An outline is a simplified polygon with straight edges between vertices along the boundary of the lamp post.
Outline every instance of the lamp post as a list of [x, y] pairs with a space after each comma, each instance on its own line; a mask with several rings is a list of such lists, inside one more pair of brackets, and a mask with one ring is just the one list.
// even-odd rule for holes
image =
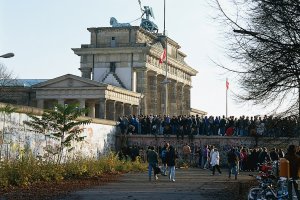
[[234, 29], [233, 32], [242, 34], [246, 35], [257, 36], [259, 33], [251, 31], [239, 29]]
[[7, 53], [0, 56], [0, 57], [5, 58], [9, 58], [14, 57], [14, 53]]

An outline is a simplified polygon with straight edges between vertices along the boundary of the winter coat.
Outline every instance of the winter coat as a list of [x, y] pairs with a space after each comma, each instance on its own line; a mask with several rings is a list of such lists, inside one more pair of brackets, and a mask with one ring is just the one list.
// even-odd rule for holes
[[176, 154], [174, 148], [170, 148], [170, 149], [166, 154], [166, 159], [167, 165], [171, 167], [174, 166], [175, 166], [176, 162]]
[[219, 165], [220, 156], [218, 151], [214, 151], [212, 154], [210, 160], [212, 161], [210, 163], [212, 166]]
[[157, 152], [153, 151], [155, 150], [150, 150], [150, 148], [147, 152], [147, 160], [149, 164], [153, 165], [157, 165], [158, 161], [158, 156]]

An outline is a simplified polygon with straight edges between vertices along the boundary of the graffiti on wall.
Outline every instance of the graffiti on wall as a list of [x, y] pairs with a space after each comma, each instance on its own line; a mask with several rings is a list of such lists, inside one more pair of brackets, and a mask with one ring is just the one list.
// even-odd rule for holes
[[[217, 137], [209, 136], [211, 137], [203, 136], [196, 136], [192, 143], [188, 140], [187, 136], [182, 140], [177, 140], [176, 136], [172, 135], [168, 137], [161, 135], [156, 137], [149, 135], [127, 135], [123, 136], [118, 134], [117, 139], [117, 144], [120, 146], [124, 145], [129, 146], [135, 145], [144, 150], [148, 148], [148, 146], [154, 146], [157, 151], [167, 142], [174, 146], [180, 157], [181, 156], [183, 147], [185, 144], [189, 144], [195, 157], [196, 162], [197, 153], [196, 153], [199, 148], [202, 148], [207, 145], [213, 145], [219, 150], [220, 154], [220, 158], [222, 165], [227, 165], [227, 154], [230, 149], [234, 147], [235, 148], [243, 147], [248, 148], [252, 148], [256, 147], [256, 140], [252, 137]], [[267, 147], [269, 150], [273, 147], [287, 149], [288, 145], [292, 144], [299, 145], [299, 138], [266, 138], [259, 138], [258, 143], [258, 147]], [[126, 143], [121, 141], [125, 139]]]
[[[42, 156], [46, 154], [50, 147], [53, 148], [58, 145], [58, 141], [51, 138], [51, 135], [45, 135], [40, 133], [36, 133], [30, 130], [23, 122], [30, 120], [26, 114], [20, 113], [16, 113], [8, 114], [0, 113], [0, 159], [6, 158], [9, 159], [18, 159], [25, 152], [30, 151], [33, 155], [37, 157]], [[84, 130], [82, 134], [86, 138], [83, 142], [71, 144], [75, 147], [71, 153], [73, 156], [76, 155], [87, 157], [97, 158], [102, 155], [114, 150], [115, 146], [115, 126], [109, 125], [91, 123], [91, 124], [83, 126]]]

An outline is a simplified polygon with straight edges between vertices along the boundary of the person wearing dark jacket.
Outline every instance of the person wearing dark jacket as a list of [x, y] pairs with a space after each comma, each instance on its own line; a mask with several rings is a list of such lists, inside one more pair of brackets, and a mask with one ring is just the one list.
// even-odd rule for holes
[[166, 142], [164, 146], [161, 150], [161, 154], [160, 155], [162, 163], [162, 175], [167, 176], [167, 162], [166, 157], [169, 147], [169, 143]]
[[266, 147], [264, 147], [261, 152], [260, 152], [258, 157], [258, 161], [260, 165], [270, 161], [271, 160], [270, 156]]
[[279, 156], [276, 150], [276, 148], [272, 148], [272, 149], [269, 154], [270, 154], [271, 161], [278, 161], [279, 160]]
[[173, 182], [175, 182], [175, 172], [176, 156], [175, 149], [171, 144], [169, 147], [169, 151], [167, 152], [166, 157], [167, 164], [169, 171], [169, 180]]
[[238, 160], [239, 160], [235, 150], [235, 148], [233, 148], [228, 152], [227, 157], [227, 158], [229, 169], [229, 174], [228, 178], [231, 178], [231, 174], [234, 174], [235, 178], [235, 180], [237, 180], [238, 170]]
[[292, 192], [292, 183], [298, 200], [299, 198], [300, 200], [300, 195], [298, 189], [298, 185], [296, 181], [299, 177], [298, 175], [300, 168], [300, 158], [296, 153], [297, 150], [295, 145], [290, 145], [288, 148], [287, 153], [285, 156], [285, 158], [289, 161], [289, 165], [290, 175], [292, 179], [292, 182], [289, 182], [289, 188], [288, 186], [289, 192], [288, 190], [289, 198], [290, 199], [294, 198], [293, 197]]
[[148, 167], [148, 171], [149, 181], [151, 181], [152, 168], [154, 172], [154, 177], [156, 181], [158, 179], [157, 174], [155, 171], [155, 170], [158, 166], [158, 153], [155, 151], [153, 146], [149, 146], [148, 148], [147, 155], [147, 160], [149, 164]]

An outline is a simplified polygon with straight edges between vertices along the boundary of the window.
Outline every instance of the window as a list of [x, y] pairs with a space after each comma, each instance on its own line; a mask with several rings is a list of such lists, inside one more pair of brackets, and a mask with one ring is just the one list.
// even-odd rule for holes
[[111, 47], [115, 47], [116, 45], [116, 38], [115, 37], [111, 37]]

